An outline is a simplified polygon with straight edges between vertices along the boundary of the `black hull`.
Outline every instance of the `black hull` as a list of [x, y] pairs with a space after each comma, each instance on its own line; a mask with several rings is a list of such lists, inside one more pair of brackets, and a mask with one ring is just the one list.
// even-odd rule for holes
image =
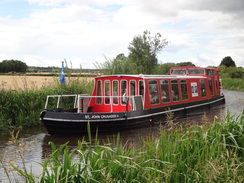
[[87, 134], [87, 126], [89, 121], [91, 132], [100, 131], [98, 132], [118, 131], [135, 128], [140, 128], [144, 126], [148, 126], [152, 125], [156, 122], [161, 122], [165, 121], [166, 114], [169, 110], [174, 113], [174, 116], [186, 117], [188, 114], [193, 113], [199, 111], [205, 111], [217, 106], [224, 104], [225, 100], [224, 96], [219, 96], [211, 99], [194, 102], [184, 103], [175, 105], [165, 106], [143, 110], [122, 112], [110, 113], [80, 113], [66, 112], [58, 109], [52, 110], [45, 110], [41, 113], [40, 118], [43, 122], [49, 134]]

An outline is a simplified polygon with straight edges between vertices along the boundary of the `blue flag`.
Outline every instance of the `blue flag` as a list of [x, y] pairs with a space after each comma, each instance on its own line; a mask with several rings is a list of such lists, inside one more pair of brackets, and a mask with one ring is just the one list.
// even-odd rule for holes
[[63, 84], [64, 86], [65, 82], [65, 72], [63, 62], [62, 63], [62, 67], [60, 76], [60, 80], [61, 84]]

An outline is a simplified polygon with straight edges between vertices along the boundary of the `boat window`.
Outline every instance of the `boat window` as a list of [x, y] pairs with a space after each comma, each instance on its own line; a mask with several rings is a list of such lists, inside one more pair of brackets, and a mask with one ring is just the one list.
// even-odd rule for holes
[[153, 104], [157, 104], [159, 103], [158, 90], [158, 84], [157, 80], [149, 80], [148, 84], [149, 86], [149, 93], [150, 91], [149, 95], [150, 103]]
[[206, 88], [205, 81], [206, 80], [202, 79], [200, 80], [201, 94], [202, 97], [206, 97]]
[[101, 96], [102, 94], [102, 89], [101, 80], [98, 80], [97, 83], [97, 90], [96, 95], [99, 97], [96, 98], [96, 102], [97, 104], [101, 104], [102, 102], [102, 98], [98, 96]]
[[213, 90], [212, 79], [210, 78], [209, 77], [208, 82], [211, 95], [213, 95]]
[[145, 96], [144, 95], [144, 83], [141, 79], [139, 82], [139, 95]]
[[190, 75], [204, 75], [204, 69], [188, 69], [189, 76]]
[[136, 81], [132, 80], [130, 82], [130, 94], [131, 96], [135, 96], [136, 95], [135, 90], [136, 92], [135, 87], [136, 87], [135, 82]]
[[105, 97], [106, 95], [105, 100], [105, 104], [110, 104], [110, 81], [109, 80], [105, 80], [105, 84], [104, 82], [105, 88], [104, 86], [105, 92]]
[[178, 85], [178, 81], [176, 80], [171, 80], [172, 93], [172, 97], [173, 101], [179, 101], [179, 96]]
[[114, 80], [113, 83], [113, 104], [118, 104], [118, 96], [117, 98], [118, 94], [118, 80]]
[[213, 71], [209, 69], [206, 69], [206, 72], [207, 76], [213, 76]]
[[161, 80], [160, 83], [161, 90], [162, 98], [163, 103], [167, 103], [170, 102], [169, 92], [168, 81], [169, 80]]
[[187, 84], [187, 81], [185, 80], [181, 80], [180, 82], [181, 86], [182, 100], [187, 100], [188, 98]]
[[216, 90], [216, 95], [219, 95], [219, 89], [218, 82], [219, 81], [215, 80]]
[[172, 75], [185, 75], [186, 73], [186, 69], [172, 69], [171, 72]]
[[126, 80], [122, 80], [121, 83], [121, 97], [122, 95], [121, 100], [121, 104], [125, 105], [127, 102], [128, 98], [127, 95], [128, 97], [127, 85], [127, 81]]

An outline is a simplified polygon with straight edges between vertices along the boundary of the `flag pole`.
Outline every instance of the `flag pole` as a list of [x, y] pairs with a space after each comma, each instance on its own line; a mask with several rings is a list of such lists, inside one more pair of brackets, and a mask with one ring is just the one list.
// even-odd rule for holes
[[61, 104], [62, 98], [62, 91], [63, 93], [62, 89], [62, 85], [65, 85], [65, 74], [64, 63], [62, 60], [62, 66], [60, 76], [60, 84], [61, 82], [60, 87], [60, 93], [61, 97], [60, 102]]

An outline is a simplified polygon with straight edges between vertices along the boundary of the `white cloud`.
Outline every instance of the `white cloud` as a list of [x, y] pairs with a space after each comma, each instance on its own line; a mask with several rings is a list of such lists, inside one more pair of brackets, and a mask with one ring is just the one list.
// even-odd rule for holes
[[214, 2], [208, 0], [204, 1], [177, 0], [165, 1], [156, 0], [148, 1], [142, 0], [132, 1], [106, 0], [102, 1], [98, 0], [28, 0], [32, 4], [41, 6], [32, 10], [32, 14], [28, 17], [23, 19], [13, 19], [4, 17], [0, 17], [0, 59], [17, 59], [25, 62], [29, 65], [50, 66], [58, 66], [63, 59], [72, 60], [73, 67], [94, 68], [93, 64], [95, 61], [100, 62], [105, 61], [104, 56], [112, 58], [121, 53], [128, 54], [128, 46], [133, 37], [137, 35], [142, 34], [144, 30], [149, 30], [153, 34], [159, 32], [163, 37], [167, 39], [170, 43], [157, 58], [162, 61], [166, 62], [179, 61], [194, 61], [200, 66], [215, 65], [219, 65], [221, 59], [227, 56], [231, 56], [237, 65], [244, 66], [242, 58], [244, 57], [243, 42], [243, 11], [241, 11], [243, 5], [242, 1], [230, 1], [222, 3], [218, 0], [219, 6]]

